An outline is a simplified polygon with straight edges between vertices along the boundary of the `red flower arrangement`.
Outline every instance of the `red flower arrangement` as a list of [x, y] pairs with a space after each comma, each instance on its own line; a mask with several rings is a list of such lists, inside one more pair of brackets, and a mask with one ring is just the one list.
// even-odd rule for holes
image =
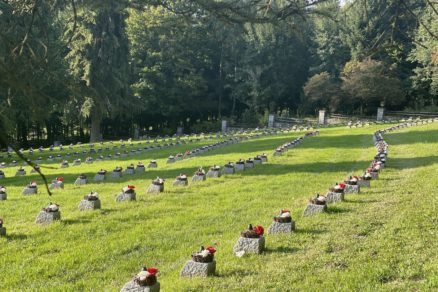
[[254, 229], [255, 233], [259, 235], [260, 236], [262, 236], [264, 233], [264, 228], [262, 226], [258, 225], [254, 227]]
[[129, 188], [127, 189], [135, 189], [135, 186], [131, 185], [126, 186]]
[[64, 178], [62, 177], [57, 177], [56, 180], [62, 182], [64, 181]]
[[212, 254], [214, 254], [216, 251], [216, 249], [210, 246], [209, 245], [206, 249]]
[[151, 268], [147, 268], [147, 271], [150, 275], [155, 276], [157, 274], [158, 270], [158, 269], [154, 267], [149, 267]]

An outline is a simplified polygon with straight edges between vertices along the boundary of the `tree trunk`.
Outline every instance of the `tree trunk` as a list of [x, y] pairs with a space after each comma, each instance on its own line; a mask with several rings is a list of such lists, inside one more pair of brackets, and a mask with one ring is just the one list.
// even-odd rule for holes
[[101, 129], [101, 120], [102, 122], [101, 114], [99, 110], [93, 109], [90, 116], [91, 120], [90, 140], [90, 144], [92, 142], [97, 142], [102, 140]]

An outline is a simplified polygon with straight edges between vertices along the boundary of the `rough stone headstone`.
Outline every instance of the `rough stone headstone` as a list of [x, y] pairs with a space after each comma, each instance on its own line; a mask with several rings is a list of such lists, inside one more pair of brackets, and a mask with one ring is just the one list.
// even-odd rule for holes
[[254, 167], [254, 163], [251, 161], [246, 161], [245, 164], [245, 168], [253, 168]]
[[319, 110], [318, 123], [320, 125], [325, 125], [327, 124], [326, 111], [327, 110]]
[[156, 161], [154, 162], [151, 161], [148, 165], [148, 168], [157, 168], [157, 162]]
[[5, 200], [7, 200], [7, 194], [5, 191], [4, 193], [0, 193], [0, 201]]
[[357, 183], [359, 187], [365, 187], [369, 188], [370, 186], [370, 180], [366, 180], [362, 179], [360, 181], [359, 179]]
[[181, 271], [180, 274], [181, 277], [205, 277], [210, 276], [215, 274], [216, 268], [216, 262], [214, 259], [212, 262], [206, 263], [196, 262], [192, 260], [190, 260], [186, 262]]
[[352, 185], [346, 184], [344, 191], [345, 194], [359, 194], [360, 192], [360, 186], [358, 185]]
[[206, 180], [206, 175], [204, 174], [205, 175], [200, 175], [196, 174], [192, 177], [192, 181], [195, 182], [197, 182]]
[[159, 185], [155, 184], [152, 183], [148, 188], [147, 193], [159, 193], [164, 191], [164, 183], [163, 185]]
[[371, 172], [371, 176], [373, 180], [377, 180], [379, 177], [379, 173], [377, 172]]
[[256, 238], [251, 238], [239, 237], [238, 241], [236, 243], [233, 248], [233, 252], [236, 254], [240, 252], [249, 253], [261, 254], [263, 251], [265, 247], [265, 239], [262, 235], [262, 237]]
[[111, 176], [113, 178], [121, 178], [122, 176], [122, 171], [114, 171], [116, 170], [112, 171]]
[[382, 107], [378, 107], [377, 112], [377, 121], [382, 121], [384, 118], [384, 110], [386, 110]]
[[64, 189], [64, 183], [61, 181], [54, 181], [49, 185], [49, 189], [53, 190], [54, 189]]
[[101, 203], [100, 199], [94, 200], [92, 200], [82, 199], [78, 207], [80, 211], [90, 210], [99, 209], [101, 208]]
[[269, 228], [268, 229], [268, 234], [283, 233], [290, 233], [295, 230], [295, 223], [296, 222], [292, 221], [288, 223], [282, 223], [274, 221], [273, 221]]
[[135, 192], [129, 193], [124, 192], [120, 192], [117, 196], [116, 198], [116, 202], [129, 201], [135, 201], [136, 199], [136, 194]]
[[270, 128], [274, 127], [274, 123], [275, 117], [273, 114], [270, 114], [268, 117], [268, 127]]
[[173, 186], [186, 186], [188, 185], [188, 181], [187, 179], [185, 180], [179, 179], [175, 179], [174, 183], [173, 181]]
[[143, 165], [139, 166], [141, 165], [137, 165], [136, 170], [137, 173], [141, 173], [145, 172], [145, 167]]
[[133, 280], [124, 285], [122, 288], [120, 292], [159, 292], [160, 290], [160, 283], [158, 282], [151, 286], [141, 286], [138, 284]]
[[4, 227], [0, 227], [0, 236], [6, 236], [6, 228]]
[[344, 200], [344, 193], [328, 192], [326, 195], [327, 204], [328, 203], [335, 203], [340, 202]]
[[243, 163], [236, 163], [235, 166], [235, 171], [241, 171], [245, 170], [245, 164]]
[[224, 174], [233, 174], [235, 173], [235, 169], [234, 166], [227, 166], [223, 167], [223, 170], [222, 170]]
[[74, 185], [83, 185], [87, 184], [87, 178], [84, 178], [78, 177], [75, 182]]
[[98, 182], [106, 180], [105, 179], [105, 174], [99, 174], [99, 173], [95, 175], [93, 179], [94, 182]]
[[15, 176], [22, 176], [26, 175], [26, 171], [23, 169], [19, 169], [15, 174]]
[[44, 210], [41, 210], [38, 215], [36, 219], [35, 223], [40, 224], [48, 224], [56, 220], [60, 220], [61, 218], [61, 216], [60, 211], [52, 212], [48, 212]]
[[219, 170], [217, 169], [211, 169], [207, 172], [206, 176], [210, 178], [217, 178], [221, 176], [220, 168]]
[[318, 213], [326, 212], [327, 210], [327, 205], [320, 205], [309, 203], [304, 211], [304, 216], [310, 216], [314, 215]]
[[37, 187], [33, 188], [32, 188], [28, 186], [26, 186], [22, 192], [22, 195], [30, 195], [37, 194]]

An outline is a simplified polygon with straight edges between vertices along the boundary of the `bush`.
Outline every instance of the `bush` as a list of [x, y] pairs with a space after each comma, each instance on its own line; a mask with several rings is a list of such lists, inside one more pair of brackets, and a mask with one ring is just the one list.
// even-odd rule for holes
[[216, 132], [221, 130], [221, 122], [219, 121], [203, 121], [192, 125], [190, 129], [191, 129], [191, 132], [196, 133], [205, 132], [203, 133], [210, 132]]

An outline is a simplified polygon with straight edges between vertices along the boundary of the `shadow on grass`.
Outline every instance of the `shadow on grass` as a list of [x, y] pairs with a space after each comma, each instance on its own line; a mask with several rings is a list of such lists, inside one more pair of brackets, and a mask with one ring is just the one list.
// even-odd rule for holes
[[344, 202], [349, 203], [356, 204], [360, 204], [375, 203], [380, 201], [374, 199], [366, 200], [358, 199], [360, 200], [353, 200], [345, 199]]
[[62, 219], [60, 222], [61, 224], [66, 225], [83, 224], [92, 222], [92, 220], [90, 219], [86, 219], [80, 218], [82, 219]]
[[316, 229], [304, 228], [299, 228], [294, 231], [294, 233], [301, 234], [306, 234], [315, 235], [322, 234], [328, 232], [325, 230]]
[[11, 233], [13, 234], [8, 234], [6, 237], [7, 240], [9, 241], [20, 240], [24, 240], [28, 238], [29, 236], [25, 234], [21, 234]]
[[264, 251], [265, 254], [282, 253], [290, 253], [290, 254], [298, 252], [299, 250], [299, 249], [295, 247], [279, 246], [281, 247], [273, 248], [266, 248]]
[[347, 213], [351, 212], [351, 209], [341, 207], [334, 205], [329, 205], [329, 206], [326, 213], [329, 214], [340, 214]]

